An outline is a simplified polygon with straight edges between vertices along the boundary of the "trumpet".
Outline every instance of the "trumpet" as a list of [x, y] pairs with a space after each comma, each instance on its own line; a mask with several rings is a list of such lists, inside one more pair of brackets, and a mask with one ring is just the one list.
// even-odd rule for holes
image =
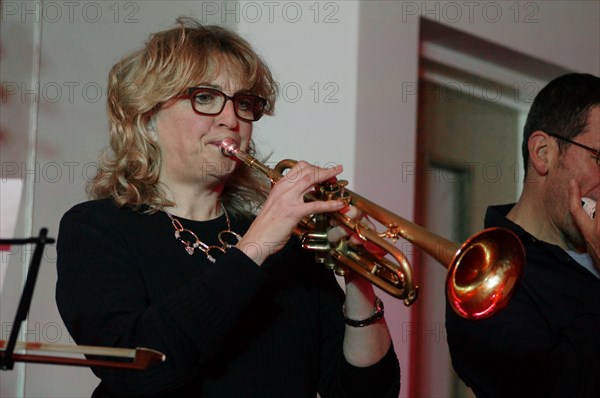
[[[357, 207], [361, 213], [379, 222], [386, 229], [382, 232], [364, 225], [340, 212], [311, 215], [300, 222], [294, 231], [303, 248], [315, 252], [315, 259], [341, 276], [353, 272], [409, 306], [417, 299], [418, 287], [415, 283], [411, 266], [404, 253], [394, 245], [400, 239], [404, 239], [422, 249], [448, 270], [446, 277], [446, 296], [453, 310], [463, 318], [475, 320], [491, 317], [507, 305], [515, 291], [523, 272], [525, 255], [523, 247], [518, 237], [511, 231], [501, 228], [486, 229], [474, 235], [461, 245], [446, 239], [417, 225], [347, 189], [347, 180], [332, 179], [316, 185], [314, 190], [304, 196], [306, 201], [341, 199], [349, 205]], [[223, 156], [235, 158], [266, 175], [273, 184], [284, 177], [284, 171], [292, 167], [298, 162], [288, 159], [282, 160], [272, 169], [252, 156], [242, 151], [232, 139], [225, 139], [219, 144]], [[350, 244], [349, 239], [343, 239], [334, 244], [327, 239], [327, 233], [332, 221], [339, 223], [380, 249], [385, 255], [377, 255], [363, 246]]]

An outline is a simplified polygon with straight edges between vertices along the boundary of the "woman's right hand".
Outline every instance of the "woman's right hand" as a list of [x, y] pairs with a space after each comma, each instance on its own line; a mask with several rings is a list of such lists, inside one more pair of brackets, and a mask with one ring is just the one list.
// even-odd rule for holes
[[321, 168], [310, 164], [304, 161], [299, 161], [286, 175], [274, 184], [268, 197], [256, 218], [244, 236], [236, 246], [252, 259], [260, 266], [268, 257], [281, 249], [290, 238], [295, 227], [300, 223], [301, 219], [309, 215], [329, 212], [340, 211], [346, 204], [340, 200], [318, 201], [304, 202], [304, 195], [314, 189], [315, 185], [335, 177], [343, 171], [343, 167], [339, 165], [331, 168]]

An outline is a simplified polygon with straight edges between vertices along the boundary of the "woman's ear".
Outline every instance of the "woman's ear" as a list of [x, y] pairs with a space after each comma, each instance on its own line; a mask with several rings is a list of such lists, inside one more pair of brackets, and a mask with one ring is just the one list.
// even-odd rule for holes
[[537, 130], [529, 138], [528, 142], [529, 158], [532, 167], [539, 176], [544, 176], [548, 173], [551, 156], [551, 146], [549, 140], [550, 136], [544, 132]]

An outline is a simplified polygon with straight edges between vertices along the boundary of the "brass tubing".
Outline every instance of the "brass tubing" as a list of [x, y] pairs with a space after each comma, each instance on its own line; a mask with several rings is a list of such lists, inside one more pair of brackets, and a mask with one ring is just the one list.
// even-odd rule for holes
[[[411, 266], [406, 257], [393, 243], [402, 238], [420, 248], [447, 269], [446, 294], [449, 303], [457, 314], [468, 319], [482, 319], [492, 316], [507, 305], [515, 290], [522, 275], [524, 266], [524, 249], [518, 237], [510, 231], [502, 228], [487, 229], [476, 234], [460, 245], [417, 225], [345, 188], [346, 181], [337, 181], [316, 185], [315, 193], [305, 194], [305, 200], [326, 200], [332, 198], [340, 198], [359, 209], [361, 213], [381, 223], [387, 229], [382, 233], [367, 227], [339, 212], [329, 213], [325, 216], [333, 219], [356, 233], [365, 240], [375, 245], [394, 258], [395, 263], [384, 257], [380, 258], [362, 247], [355, 247], [348, 244], [347, 239], [336, 245], [326, 242], [326, 231], [316, 230], [317, 222], [303, 221], [293, 233], [307, 242], [303, 247], [319, 251], [318, 260], [326, 264], [329, 257], [333, 264], [327, 265], [341, 274], [348, 268], [394, 297], [402, 299], [405, 305], [410, 305], [416, 300], [418, 287], [414, 283]], [[237, 158], [249, 166], [265, 174], [274, 183], [283, 177], [283, 171], [294, 166], [297, 162], [293, 160], [283, 160], [272, 169], [240, 150], [232, 138], [221, 141], [221, 151], [224, 156]]]

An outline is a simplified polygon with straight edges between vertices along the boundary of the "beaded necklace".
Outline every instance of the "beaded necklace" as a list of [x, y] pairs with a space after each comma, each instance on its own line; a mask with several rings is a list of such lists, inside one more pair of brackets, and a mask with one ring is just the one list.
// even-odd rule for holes
[[[218, 233], [218, 239], [221, 245], [208, 245], [200, 240], [197, 234], [190, 230], [182, 226], [181, 222], [170, 213], [163, 209], [170, 219], [175, 231], [174, 233], [175, 239], [182, 243], [185, 247], [186, 252], [190, 255], [193, 255], [196, 249], [202, 251], [211, 263], [215, 263], [216, 259], [210, 254], [211, 250], [217, 250], [218, 252], [225, 253], [227, 249], [234, 246], [234, 244], [229, 244], [226, 238], [229, 234], [239, 242], [242, 238], [242, 236], [231, 230], [230, 221], [227, 211], [222, 202], [220, 205], [226, 218], [227, 229]], [[192, 237], [194, 241], [185, 239], [181, 236], [186, 234]]]

